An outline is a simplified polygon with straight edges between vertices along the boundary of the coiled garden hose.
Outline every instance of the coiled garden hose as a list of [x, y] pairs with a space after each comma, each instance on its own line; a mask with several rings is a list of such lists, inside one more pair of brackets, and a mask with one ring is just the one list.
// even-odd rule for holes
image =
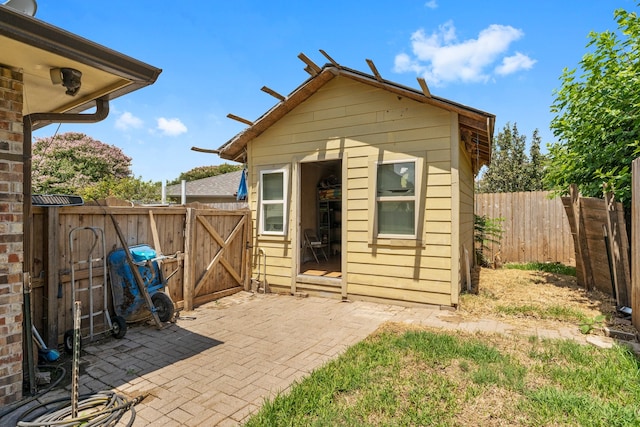
[[[20, 417], [17, 426], [24, 427], [59, 426], [74, 426], [78, 425], [89, 426], [113, 426], [121, 419], [124, 414], [130, 411], [131, 415], [127, 426], [132, 426], [135, 419], [135, 410], [133, 406], [143, 400], [145, 396], [141, 396], [134, 399], [129, 399], [112, 391], [102, 391], [97, 393], [80, 396], [78, 403], [78, 415], [75, 419], [71, 417], [71, 399], [67, 398], [57, 399], [31, 408]], [[34, 414], [55, 404], [60, 404], [39, 415]], [[32, 413], [35, 419], [28, 419]]]
[[2, 418], [8, 414], [12, 413], [16, 411], [20, 408], [33, 401], [50, 391], [58, 385], [66, 375], [66, 369], [61, 365], [39, 365], [38, 368], [41, 369], [54, 369], [60, 372], [57, 379], [45, 389], [39, 393], [29, 398], [15, 403], [7, 406], [0, 411], [0, 425], [2, 425]]

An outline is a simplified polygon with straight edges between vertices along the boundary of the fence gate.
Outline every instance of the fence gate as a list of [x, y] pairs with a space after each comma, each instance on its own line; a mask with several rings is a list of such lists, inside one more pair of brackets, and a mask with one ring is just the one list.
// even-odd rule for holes
[[189, 311], [195, 306], [230, 295], [248, 287], [251, 273], [249, 266], [248, 246], [251, 224], [249, 211], [225, 211], [209, 209], [206, 210], [187, 208], [185, 254], [185, 267], [184, 294], [184, 308]]

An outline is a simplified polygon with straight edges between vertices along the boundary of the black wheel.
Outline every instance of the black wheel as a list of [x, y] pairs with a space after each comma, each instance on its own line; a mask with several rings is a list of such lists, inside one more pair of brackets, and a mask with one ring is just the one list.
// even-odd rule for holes
[[112, 320], [112, 333], [115, 338], [119, 339], [123, 338], [126, 334], [127, 329], [127, 325], [125, 319], [120, 316], [116, 316], [110, 320]]
[[161, 322], [166, 322], [170, 320], [173, 315], [174, 311], [174, 305], [169, 296], [162, 292], [156, 292], [151, 298], [154, 305], [156, 309], [157, 314]]
[[[67, 330], [64, 335], [64, 349], [67, 354], [73, 354], [73, 352], [74, 330]], [[82, 340], [80, 338], [80, 349], [82, 345]]]

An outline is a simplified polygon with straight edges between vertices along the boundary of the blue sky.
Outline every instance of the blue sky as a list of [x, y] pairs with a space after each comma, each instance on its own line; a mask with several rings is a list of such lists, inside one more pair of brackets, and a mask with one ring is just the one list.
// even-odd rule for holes
[[259, 89], [264, 85], [286, 96], [309, 76], [297, 56], [301, 51], [321, 66], [327, 61], [317, 50], [322, 49], [343, 66], [370, 72], [365, 60], [372, 59], [383, 78], [419, 89], [416, 77], [424, 76], [433, 94], [497, 115], [496, 132], [508, 122], [516, 123], [529, 142], [534, 129], [538, 128], [544, 145], [555, 140], [549, 128], [554, 89], [558, 89], [563, 68], [575, 68], [585, 52], [589, 31], [617, 30], [613, 15], [615, 9], [638, 10], [633, 0], [540, 0], [535, 2], [515, 0], [479, 2], [460, 0], [408, 0], [363, 2], [343, 0], [306, 1], [200, 0], [161, 1], [137, 0], [132, 1], [38, 0], [37, 18], [164, 70], [155, 84], [113, 101], [109, 117], [101, 123], [88, 125], [68, 124], [50, 125], [35, 132], [35, 138], [72, 131], [85, 133], [93, 138], [119, 147], [132, 159], [133, 174], [146, 180], [170, 180], [195, 167], [222, 163], [218, 156], [190, 151], [191, 147], [217, 148], [247, 126], [225, 117], [229, 113], [254, 121], [278, 101]]

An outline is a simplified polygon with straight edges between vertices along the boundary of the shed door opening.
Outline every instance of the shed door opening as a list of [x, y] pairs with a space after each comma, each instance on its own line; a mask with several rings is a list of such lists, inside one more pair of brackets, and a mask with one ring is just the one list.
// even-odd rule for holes
[[300, 259], [299, 274], [332, 278], [341, 278], [342, 234], [342, 192], [341, 159], [301, 164], [301, 179], [300, 246]]

